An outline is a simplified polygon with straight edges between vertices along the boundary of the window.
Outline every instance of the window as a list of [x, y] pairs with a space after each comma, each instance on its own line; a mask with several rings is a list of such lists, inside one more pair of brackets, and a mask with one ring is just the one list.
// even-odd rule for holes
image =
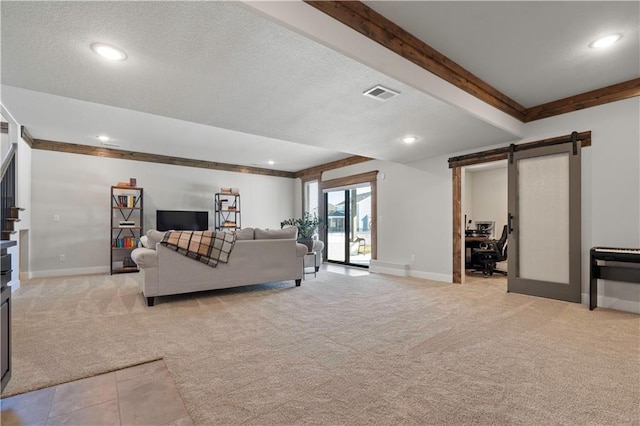
[[319, 214], [318, 205], [319, 207], [318, 196], [318, 181], [316, 180], [305, 182], [304, 187], [304, 212], [308, 212], [312, 214]]

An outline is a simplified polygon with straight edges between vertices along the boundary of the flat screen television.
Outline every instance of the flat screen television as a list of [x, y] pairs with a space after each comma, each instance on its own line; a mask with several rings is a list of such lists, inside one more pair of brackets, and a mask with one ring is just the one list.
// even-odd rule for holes
[[208, 211], [189, 211], [167, 210], [157, 210], [156, 219], [156, 226], [158, 231], [177, 230], [185, 230], [202, 231], [208, 229]]

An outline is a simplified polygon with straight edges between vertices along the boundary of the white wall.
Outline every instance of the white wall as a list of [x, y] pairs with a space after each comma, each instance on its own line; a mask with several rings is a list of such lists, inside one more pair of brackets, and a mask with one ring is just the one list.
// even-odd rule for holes
[[[595, 246], [640, 248], [640, 96], [530, 123], [525, 127], [527, 141], [588, 130], [592, 130], [592, 146], [582, 150], [582, 280], [583, 304], [588, 300], [589, 278], [589, 249]], [[640, 313], [640, 284], [600, 281], [598, 305]]]
[[[473, 208], [473, 178], [474, 174], [462, 168], [461, 178], [462, 178], [462, 202], [461, 206], [462, 212], [462, 219], [464, 222], [464, 228], [469, 227], [469, 220], [474, 220], [475, 216]], [[473, 227], [473, 223], [472, 221], [471, 227]]]
[[32, 148], [21, 138], [19, 138], [17, 149], [17, 201], [17, 206], [24, 208], [25, 210], [20, 213], [21, 222], [18, 223], [20, 229], [25, 230], [29, 230], [32, 210], [31, 207], [31, 176], [32, 154]]
[[28, 264], [28, 257], [24, 251], [22, 245], [28, 248], [28, 230], [30, 223], [31, 198], [30, 194], [31, 188], [31, 149], [25, 141], [20, 137], [20, 123], [17, 122], [9, 110], [2, 104], [2, 118], [9, 123], [9, 130], [8, 134], [2, 134], [2, 159], [7, 154], [11, 145], [15, 143], [16, 149], [16, 206], [23, 207], [25, 211], [20, 212], [20, 222], [15, 223], [15, 228], [18, 232], [12, 235], [9, 239], [17, 241], [18, 245], [8, 249], [8, 253], [12, 254], [12, 279], [10, 283], [13, 291], [20, 287], [20, 275], [23, 265]]
[[17, 223], [19, 231], [17, 238], [19, 245], [17, 249], [19, 253], [18, 262], [14, 267], [14, 271], [20, 271], [15, 276], [28, 276], [30, 255], [29, 253], [30, 241], [30, 229], [32, 209], [31, 206], [31, 183], [32, 161], [32, 148], [21, 138], [19, 137], [17, 153], [17, 196], [16, 205], [26, 210], [20, 212], [19, 216], [21, 221]]
[[[195, 210], [208, 210], [211, 228], [213, 225], [213, 197], [221, 186], [239, 187], [241, 196], [242, 227], [279, 228], [280, 220], [294, 216], [295, 179], [158, 164], [38, 150], [32, 151], [32, 199], [30, 259], [30, 277], [108, 272], [109, 268], [110, 244], [110, 186], [135, 176], [138, 186], [144, 187], [144, 229], [155, 228], [156, 209]], [[59, 261], [59, 254], [65, 254], [65, 262]], [[61, 216], [58, 222], [53, 221], [53, 214]]]
[[[583, 303], [587, 301], [589, 281], [589, 249], [593, 246], [640, 247], [640, 98], [636, 97], [526, 124], [526, 137], [522, 142], [569, 134], [573, 131], [592, 131], [592, 146], [582, 150], [582, 281]], [[447, 163], [448, 156], [430, 159], [408, 165], [403, 165], [381, 161], [373, 161], [343, 168], [324, 173], [322, 179], [326, 180], [374, 170], [385, 174], [386, 180], [378, 180], [378, 261], [409, 265], [408, 275], [451, 281], [452, 271], [452, 175]], [[640, 285], [632, 283], [602, 282], [599, 287], [599, 306], [640, 313]], [[416, 262], [410, 262], [411, 253], [416, 255]]]
[[[507, 185], [508, 181], [507, 176], [507, 167], [495, 169], [476, 171], [472, 173], [466, 173], [467, 178], [472, 177], [470, 186], [471, 194], [467, 195], [471, 200], [473, 216], [469, 216], [466, 218], [475, 221], [495, 221], [494, 238], [498, 239], [501, 235], [503, 227], [506, 224], [508, 207], [507, 204], [508, 193]], [[469, 189], [468, 185], [465, 190]]]
[[[377, 264], [384, 263], [384, 270], [396, 269], [399, 274], [407, 273], [412, 276], [450, 282], [452, 278], [452, 206], [451, 202], [452, 192], [451, 171], [448, 167], [447, 158], [439, 157], [408, 166], [384, 161], [370, 161], [322, 173], [322, 180], [329, 180], [375, 170], [379, 170], [377, 190], [378, 207], [377, 230]], [[372, 262], [372, 271], [381, 270], [376, 268], [376, 262]], [[411, 261], [411, 255], [415, 255], [415, 261]], [[404, 265], [408, 265], [408, 270], [404, 270]]]

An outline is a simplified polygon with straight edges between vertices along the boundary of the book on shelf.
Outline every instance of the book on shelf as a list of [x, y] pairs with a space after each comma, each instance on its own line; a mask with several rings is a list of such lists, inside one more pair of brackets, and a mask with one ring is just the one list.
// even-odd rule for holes
[[122, 208], [134, 208], [138, 199], [135, 196], [131, 195], [118, 195], [117, 198], [117, 207]]
[[225, 187], [221, 187], [220, 189], [220, 193], [222, 194], [229, 195], [239, 195], [239, 188]]
[[123, 221], [119, 221], [119, 227], [134, 227], [136, 226], [136, 222], [135, 221], [131, 221], [121, 220]]
[[112, 247], [117, 248], [135, 248], [138, 246], [139, 242], [139, 238], [128, 236], [130, 237], [122, 237], [113, 239], [112, 243]]

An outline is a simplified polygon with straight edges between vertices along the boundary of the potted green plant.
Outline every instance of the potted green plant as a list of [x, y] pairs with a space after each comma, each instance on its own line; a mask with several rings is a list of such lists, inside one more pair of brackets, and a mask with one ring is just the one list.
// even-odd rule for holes
[[305, 212], [302, 218], [294, 218], [283, 220], [280, 225], [282, 229], [286, 226], [296, 226], [298, 229], [298, 242], [306, 245], [309, 251], [313, 251], [313, 237], [322, 224], [322, 218], [318, 217], [316, 213]]

